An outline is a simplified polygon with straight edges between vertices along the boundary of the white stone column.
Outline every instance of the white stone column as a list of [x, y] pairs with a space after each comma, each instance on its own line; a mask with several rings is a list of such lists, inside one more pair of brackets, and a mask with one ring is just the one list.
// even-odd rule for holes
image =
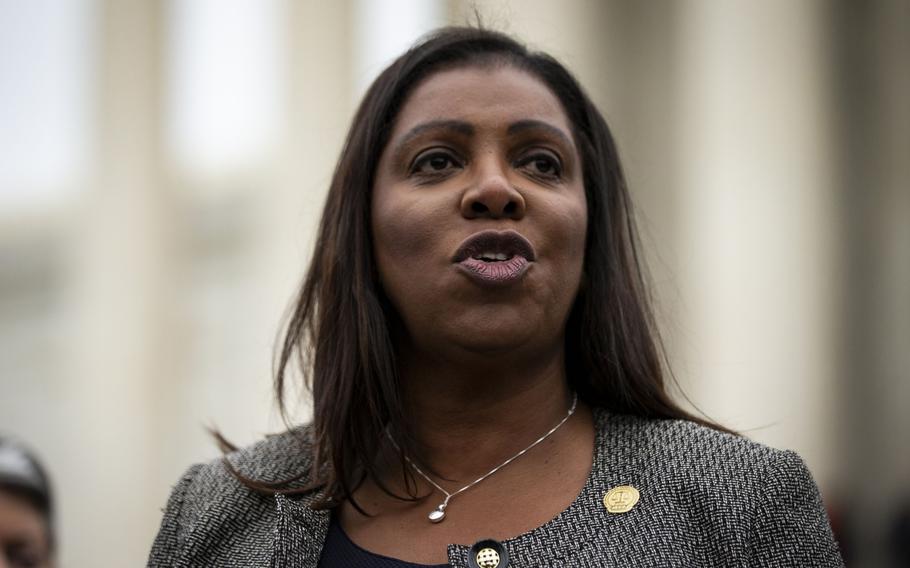
[[[262, 198], [257, 220], [261, 250], [259, 269], [266, 284], [262, 309], [263, 338], [269, 337], [262, 354], [271, 353], [274, 341], [279, 341], [278, 332], [301, 282], [311, 256], [323, 204], [353, 111], [352, 83], [352, 8], [349, 1], [335, 2], [290, 2], [287, 23], [287, 118], [276, 166], [276, 182]], [[297, 391], [302, 404], [290, 407], [298, 421], [305, 421], [310, 415], [308, 396]], [[275, 429], [282, 427], [276, 411], [272, 413], [270, 422]], [[263, 379], [270, 380], [268, 369], [264, 367]]]
[[677, 109], [676, 149], [680, 218], [677, 274], [688, 313], [682, 324], [692, 346], [682, 353], [693, 398], [711, 417], [764, 443], [800, 451], [824, 488], [835, 474], [838, 456], [832, 450], [838, 435], [834, 418], [839, 375], [837, 351], [839, 284], [837, 186], [833, 174], [832, 111], [822, 2], [769, 2], [692, 0], [681, 3], [676, 62], [680, 91]]
[[160, 26], [163, 3], [113, 0], [100, 3], [97, 133], [97, 170], [72, 219], [73, 237], [69, 250], [74, 280], [70, 290], [74, 324], [70, 373], [65, 386], [71, 413], [58, 425], [71, 450], [68, 471], [54, 471], [62, 513], [63, 565], [109, 567], [140, 565], [144, 562], [159, 519], [157, 514], [164, 496], [149, 491], [160, 449], [153, 438], [156, 424], [167, 419], [166, 409], [158, 404], [170, 389], [169, 355], [164, 347], [168, 328], [168, 292], [172, 283], [168, 253], [170, 212], [168, 194], [162, 182], [158, 144], [161, 121], [159, 89]]

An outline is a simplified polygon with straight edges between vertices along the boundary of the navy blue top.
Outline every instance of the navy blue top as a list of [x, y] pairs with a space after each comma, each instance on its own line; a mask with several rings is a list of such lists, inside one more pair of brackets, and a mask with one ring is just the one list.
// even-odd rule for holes
[[317, 568], [450, 568], [450, 564], [432, 565], [418, 564], [407, 562], [373, 553], [361, 548], [350, 539], [337, 521], [333, 514]]

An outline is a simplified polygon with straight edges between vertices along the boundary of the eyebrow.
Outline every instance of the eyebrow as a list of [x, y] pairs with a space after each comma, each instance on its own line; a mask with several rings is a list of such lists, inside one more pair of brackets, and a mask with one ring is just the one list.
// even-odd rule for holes
[[456, 120], [434, 120], [419, 124], [403, 135], [395, 145], [393, 155], [399, 155], [410, 142], [425, 132], [435, 130], [451, 131], [466, 136], [472, 136], [475, 132], [475, 128], [470, 124], [464, 121]]
[[[450, 119], [443, 119], [430, 121], [419, 124], [403, 135], [395, 144], [392, 154], [394, 156], [401, 156], [408, 144], [413, 140], [428, 131], [438, 130], [454, 132], [467, 137], [473, 136], [476, 131], [473, 125], [465, 121]], [[574, 143], [561, 129], [546, 122], [534, 119], [523, 119], [510, 124], [507, 130], [507, 135], [513, 135], [528, 131], [542, 131], [558, 139], [569, 148], [574, 148]]]
[[541, 130], [557, 138], [569, 148], [574, 148], [574, 143], [561, 129], [543, 121], [532, 119], [524, 119], [511, 124], [507, 130], [507, 134], [512, 135], [526, 131]]

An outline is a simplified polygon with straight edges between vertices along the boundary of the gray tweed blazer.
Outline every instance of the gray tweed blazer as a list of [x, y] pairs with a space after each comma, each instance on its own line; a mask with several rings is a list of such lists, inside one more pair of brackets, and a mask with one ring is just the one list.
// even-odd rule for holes
[[[596, 411], [597, 432], [593, 467], [585, 486], [571, 505], [543, 526], [503, 542], [509, 553], [511, 567], [843, 567], [815, 482], [800, 457], [792, 451], [781, 451], [684, 421], [645, 419]], [[236, 481], [220, 461], [190, 467], [173, 490], [148, 561], [148, 567], [317, 567], [329, 522], [329, 512], [312, 510], [313, 494], [298, 497], [270, 496], [255, 493]], [[280, 480], [309, 468], [309, 430], [305, 427], [292, 434], [274, 436], [228, 457], [240, 471], [261, 480]], [[630, 484], [639, 490], [641, 500], [627, 513], [611, 513], [604, 507], [604, 496], [612, 487]], [[465, 568], [470, 542], [447, 547], [451, 567]]]

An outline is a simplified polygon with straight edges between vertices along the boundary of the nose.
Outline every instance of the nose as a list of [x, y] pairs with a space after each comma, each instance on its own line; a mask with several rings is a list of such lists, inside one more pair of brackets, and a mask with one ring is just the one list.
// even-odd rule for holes
[[462, 215], [467, 219], [482, 218], [499, 218], [519, 219], [524, 216], [526, 205], [522, 193], [515, 188], [499, 164], [488, 164], [482, 166], [475, 184], [465, 192], [462, 199], [461, 208]]

